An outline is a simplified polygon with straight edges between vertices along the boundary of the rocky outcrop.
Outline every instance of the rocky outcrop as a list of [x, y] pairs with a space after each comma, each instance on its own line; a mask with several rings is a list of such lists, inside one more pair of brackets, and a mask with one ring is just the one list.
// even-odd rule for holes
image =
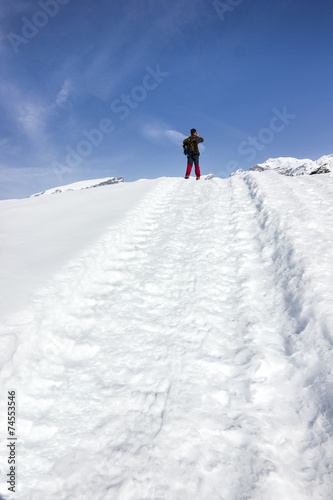
[[311, 172], [310, 171], [310, 175], [318, 174], [329, 173], [332, 171], [330, 169], [329, 171], [329, 167], [328, 169], [326, 164], [319, 167], [319, 168]]

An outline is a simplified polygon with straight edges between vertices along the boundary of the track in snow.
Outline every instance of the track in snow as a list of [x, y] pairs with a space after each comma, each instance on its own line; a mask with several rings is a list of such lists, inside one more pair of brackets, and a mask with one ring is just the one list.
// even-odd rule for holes
[[[20, 453], [20, 483], [25, 489], [16, 498], [35, 500], [125, 499], [136, 500], [188, 499], [263, 500], [316, 498], [329, 500], [332, 470], [329, 458], [331, 451], [326, 408], [318, 408], [312, 398], [313, 385], [331, 375], [326, 364], [319, 373], [320, 358], [307, 364], [306, 357], [308, 347], [299, 335], [311, 322], [298, 308], [305, 298], [299, 286], [303, 275], [294, 263], [298, 250], [297, 235], [288, 233], [288, 218], [283, 218], [282, 201], [274, 198], [276, 184], [267, 177], [251, 176], [197, 183], [180, 179], [161, 179], [149, 195], [101, 240], [72, 263], [33, 304], [29, 323], [23, 318], [20, 326], [25, 336], [3, 375], [26, 390], [20, 396], [20, 426], [23, 442]], [[324, 353], [332, 348], [332, 338], [324, 331], [317, 339]], [[286, 207], [301, 211], [302, 205], [295, 198], [286, 196]], [[308, 366], [312, 376], [305, 391], [299, 372], [304, 376]], [[286, 191], [295, 189], [282, 176]], [[328, 196], [322, 194], [322, 204], [328, 203]], [[323, 392], [322, 403], [328, 400]]]

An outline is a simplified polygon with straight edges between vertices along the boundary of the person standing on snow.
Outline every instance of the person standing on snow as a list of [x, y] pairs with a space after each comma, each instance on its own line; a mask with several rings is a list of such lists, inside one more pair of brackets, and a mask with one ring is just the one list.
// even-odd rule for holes
[[183, 141], [184, 154], [187, 155], [188, 160], [187, 163], [187, 168], [185, 176], [185, 180], [189, 178], [192, 168], [194, 162], [195, 168], [196, 180], [200, 180], [199, 156], [200, 154], [198, 144], [206, 141], [198, 135], [196, 129], [191, 129], [191, 136], [187, 138]]

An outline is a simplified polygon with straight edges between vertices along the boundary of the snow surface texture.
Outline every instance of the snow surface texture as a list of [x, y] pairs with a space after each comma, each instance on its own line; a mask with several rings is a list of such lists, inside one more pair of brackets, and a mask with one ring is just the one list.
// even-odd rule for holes
[[[26, 254], [23, 268], [27, 288], [37, 269], [30, 231], [34, 232], [36, 246], [43, 242], [45, 283], [22, 308], [6, 317], [1, 330], [1, 432], [5, 432], [7, 390], [16, 389], [18, 401], [18, 480], [16, 500], [214, 500], [275, 500], [332, 499], [333, 475], [333, 306], [333, 177], [329, 174], [321, 176], [283, 177], [274, 172], [252, 173], [223, 180], [214, 178], [207, 182], [169, 178], [125, 184], [31, 199], [0, 203], [0, 212], [13, 213], [28, 224], [5, 227], [10, 249], [16, 247], [18, 230]], [[12, 251], [1, 262], [9, 296], [16, 287], [13, 271], [18, 254]], [[5, 497], [6, 441], [3, 434], [0, 493]], [[48, 216], [56, 228], [45, 235], [38, 233], [38, 224], [30, 220], [31, 215], [43, 221], [43, 233]], [[67, 241], [69, 249], [60, 248], [57, 268], [50, 257], [59, 238]], [[90, 207], [92, 218], [82, 216], [81, 207]], [[85, 218], [84, 231], [78, 217]]]
[[[298, 159], [290, 157], [271, 158], [261, 164], [258, 164], [250, 168], [250, 171], [258, 171], [273, 170], [281, 175], [292, 176], [320, 173], [333, 172], [333, 155], [325, 155], [315, 161], [308, 159]], [[239, 169], [232, 173], [231, 176], [238, 175], [245, 173], [243, 169]]]

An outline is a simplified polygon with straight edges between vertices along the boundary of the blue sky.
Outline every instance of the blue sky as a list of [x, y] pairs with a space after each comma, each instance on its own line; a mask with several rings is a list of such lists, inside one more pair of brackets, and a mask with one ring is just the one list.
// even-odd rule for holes
[[200, 158], [202, 172], [225, 177], [238, 168], [246, 169], [271, 157], [287, 156], [316, 159], [325, 154], [332, 154], [333, 3], [304, 0], [125, 0], [121, 2], [112, 0], [1, 0], [0, 7], [0, 137], [1, 199], [22, 197], [51, 187], [81, 180], [123, 175], [126, 181], [163, 176], [184, 176], [186, 160], [180, 144], [193, 126], [206, 141]]

